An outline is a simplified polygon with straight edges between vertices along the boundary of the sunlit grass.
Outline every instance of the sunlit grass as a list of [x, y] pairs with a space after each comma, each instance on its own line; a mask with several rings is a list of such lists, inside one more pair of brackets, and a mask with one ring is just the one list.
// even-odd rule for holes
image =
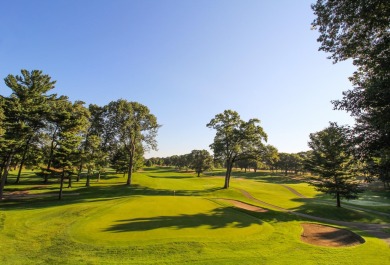
[[[285, 208], [327, 217], [371, 222], [376, 217], [368, 215], [357, 216], [344, 209], [337, 209], [333, 206], [316, 203], [317, 192], [305, 183], [291, 182], [287, 184], [309, 198], [305, 199], [300, 198], [280, 184], [278, 176], [267, 177], [264, 172], [257, 176], [252, 173], [251, 178], [233, 178], [230, 189], [220, 189], [223, 185], [222, 170], [198, 178], [193, 172], [183, 172], [168, 168], [147, 168], [133, 175], [133, 185], [129, 187], [125, 185], [126, 179], [112, 171], [102, 176], [101, 181], [92, 180], [91, 187], [85, 187], [85, 178], [73, 183], [72, 189], [65, 188], [65, 193], [76, 193], [80, 195], [65, 196], [61, 202], [55, 197], [35, 198], [3, 202], [0, 206], [0, 249], [7, 250], [0, 257], [0, 264], [329, 264], [329, 259], [335, 264], [381, 264], [390, 259], [388, 247], [383, 241], [365, 235], [366, 243], [358, 246], [345, 248], [331, 248], [312, 246], [300, 241], [301, 228], [300, 223], [303, 218], [271, 209], [264, 213], [255, 213], [233, 207], [227, 203], [221, 203], [217, 198], [228, 198], [244, 201], [256, 205], [262, 205], [245, 197], [239, 189], [249, 191], [256, 198]], [[8, 185], [6, 192], [26, 190], [30, 193], [57, 194], [59, 183], [53, 178], [48, 185], [42, 185], [41, 180], [29, 172], [25, 172], [21, 185]]]
[[100, 209], [92, 214], [75, 222], [70, 229], [70, 233], [75, 240], [86, 243], [91, 242], [104, 245], [138, 245], [142, 243], [153, 241], [183, 241], [194, 240], [198, 242], [226, 240], [234, 240], [240, 238], [247, 238], [267, 234], [260, 220], [249, 215], [244, 215], [230, 207], [222, 207], [208, 200], [196, 197], [178, 196], [148, 197], [125, 199]]

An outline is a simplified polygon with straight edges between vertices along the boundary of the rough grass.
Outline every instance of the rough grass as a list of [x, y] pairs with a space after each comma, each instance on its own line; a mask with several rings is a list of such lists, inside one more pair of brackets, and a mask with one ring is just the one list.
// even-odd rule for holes
[[[4, 250], [0, 258], [0, 264], [301, 264], [328, 264], [331, 259], [333, 264], [390, 264], [389, 246], [380, 240], [361, 233], [367, 242], [358, 246], [343, 248], [318, 247], [301, 242], [300, 235], [302, 231], [300, 218], [292, 215], [272, 210], [265, 213], [256, 213], [238, 209], [218, 201], [217, 198], [229, 198], [257, 204], [244, 196], [236, 188], [248, 190], [254, 197], [283, 207], [305, 211], [316, 210], [315, 214], [341, 215], [336, 218], [352, 220], [363, 218], [348, 214], [348, 210], [333, 207], [309, 201], [316, 200], [317, 193], [308, 186], [291, 181], [290, 185], [310, 199], [299, 198], [281, 185], [277, 176], [251, 175], [251, 178], [232, 179], [232, 188], [228, 190], [220, 189], [224, 180], [214, 172], [214, 176], [204, 176], [197, 178], [193, 172], [180, 172], [165, 168], [150, 168], [135, 174], [132, 187], [124, 186], [125, 179], [111, 172], [102, 177], [100, 182], [93, 181], [91, 188], [84, 188], [85, 180], [74, 184], [72, 189], [66, 189], [65, 193], [80, 193], [79, 196], [65, 196], [61, 202], [54, 197], [36, 198], [25, 200], [3, 201], [0, 206], [0, 249]], [[7, 191], [18, 191], [27, 190], [32, 193], [48, 194], [58, 191], [58, 183], [54, 180], [43, 188], [39, 180], [27, 172], [22, 180], [23, 185], [7, 185]], [[370, 215], [363, 215], [369, 223]]]

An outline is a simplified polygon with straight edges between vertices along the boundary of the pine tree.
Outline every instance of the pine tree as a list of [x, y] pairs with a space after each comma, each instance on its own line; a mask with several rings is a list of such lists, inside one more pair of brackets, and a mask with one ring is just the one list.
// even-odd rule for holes
[[348, 128], [339, 126], [335, 123], [330, 123], [330, 126], [319, 132], [310, 134], [310, 140], [308, 144], [312, 151], [306, 161], [306, 168], [311, 172], [318, 175], [318, 177], [313, 178], [311, 184], [315, 186], [317, 190], [333, 195], [336, 199], [337, 207], [341, 207], [341, 198], [350, 199], [356, 199], [358, 193], [362, 192], [352, 173], [353, 160], [349, 151]]

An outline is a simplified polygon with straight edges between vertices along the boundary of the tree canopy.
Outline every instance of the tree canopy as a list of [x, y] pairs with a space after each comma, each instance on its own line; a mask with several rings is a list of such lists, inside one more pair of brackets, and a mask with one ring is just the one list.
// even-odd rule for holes
[[367, 0], [363, 1], [343, 0], [318, 0], [312, 7], [316, 16], [311, 26], [319, 30], [320, 35], [317, 41], [321, 43], [320, 50], [330, 53], [329, 57], [336, 62], [350, 59], [357, 68], [350, 78], [354, 88], [343, 93], [343, 98], [333, 102], [336, 109], [348, 111], [356, 120], [354, 131], [355, 136], [353, 140], [356, 147], [355, 155], [360, 159], [378, 161], [370, 172], [388, 172], [385, 174], [381, 173], [380, 177], [390, 179], [388, 169], [390, 165], [389, 157], [390, 149], [390, 29], [390, 1], [382, 0]]

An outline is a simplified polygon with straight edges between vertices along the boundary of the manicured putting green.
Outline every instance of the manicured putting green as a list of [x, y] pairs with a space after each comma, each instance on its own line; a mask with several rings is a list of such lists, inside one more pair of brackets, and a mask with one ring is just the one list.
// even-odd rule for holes
[[244, 213], [232, 207], [223, 206], [207, 199], [196, 197], [172, 196], [155, 196], [151, 197], [141, 197], [125, 199], [112, 205], [107, 204], [86, 217], [79, 219], [68, 229], [74, 240], [85, 243], [104, 245], [119, 245], [161, 242], [165, 240], [193, 240], [200, 241], [243, 240], [249, 237], [258, 237], [263, 239], [272, 232], [271, 226], [263, 223], [258, 219]]

